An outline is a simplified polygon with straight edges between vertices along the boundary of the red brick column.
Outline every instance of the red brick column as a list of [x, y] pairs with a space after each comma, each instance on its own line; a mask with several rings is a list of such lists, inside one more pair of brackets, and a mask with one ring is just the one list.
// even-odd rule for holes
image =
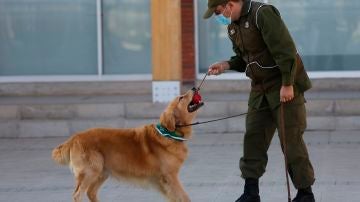
[[181, 0], [181, 22], [182, 56], [182, 80], [183, 84], [193, 84], [196, 78], [195, 55], [195, 33], [194, 20], [195, 22], [194, 15], [194, 0]]

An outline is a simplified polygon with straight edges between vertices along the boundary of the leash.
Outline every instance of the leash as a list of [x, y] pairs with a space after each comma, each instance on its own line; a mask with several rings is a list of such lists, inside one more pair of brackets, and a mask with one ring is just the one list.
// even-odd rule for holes
[[283, 103], [281, 103], [280, 110], [280, 129], [281, 133], [280, 134], [282, 141], [283, 151], [285, 162], [285, 166], [286, 180], [288, 196], [288, 202], [291, 202], [291, 197], [289, 181], [288, 167], [287, 154], [287, 148], [285, 132], [285, 127], [284, 114], [284, 110], [285, 104]]
[[201, 122], [197, 122], [189, 124], [180, 125], [176, 125], [177, 128], [185, 127], [190, 126], [203, 124], [217, 121], [228, 119], [236, 117], [245, 115], [250, 114], [257, 112], [262, 111], [266, 109], [269, 109], [269, 107], [264, 107], [253, 111], [239, 114], [225, 117], [211, 120]]
[[200, 87], [201, 87], [204, 81], [208, 74], [208, 71], [203, 78], [197, 89], [197, 91], [200, 91]]
[[[197, 122], [189, 124], [180, 125], [176, 125], [176, 128], [178, 128], [197, 125], [213, 122], [228, 119], [236, 117], [241, 116], [248, 114], [254, 113], [260, 111], [262, 111], [266, 109], [269, 109], [269, 107], [264, 107], [257, 110], [249, 112], [239, 114], [225, 117], [211, 120], [201, 122]], [[206, 73], [198, 87], [196, 88], [198, 92], [200, 89], [204, 82], [206, 77], [208, 76], [208, 73]]]

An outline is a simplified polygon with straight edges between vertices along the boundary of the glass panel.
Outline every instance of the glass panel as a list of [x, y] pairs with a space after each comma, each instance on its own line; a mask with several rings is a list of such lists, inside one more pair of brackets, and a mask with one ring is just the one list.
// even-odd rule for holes
[[280, 11], [297, 45], [298, 51], [302, 54], [306, 69], [314, 71], [325, 70], [360, 70], [360, 17], [359, 13], [360, 5], [360, 1], [356, 0], [323, 0], [317, 1], [307, 0], [299, 1], [293, 0], [289, 1], [273, 0], [269, 0], [269, 3], [274, 4]]
[[104, 50], [104, 74], [134, 74], [151, 73], [151, 29], [150, 6], [151, 1], [147, 0], [104, 0], [103, 5], [103, 11], [104, 15], [103, 24]]
[[198, 55], [199, 59], [199, 70], [203, 73], [207, 71], [209, 65], [217, 61], [222, 60], [226, 60], [230, 58], [234, 54], [232, 50], [232, 46], [230, 41], [227, 35], [227, 31], [226, 26], [220, 25], [217, 23], [213, 17], [206, 20], [202, 17], [207, 8], [207, 0], [198, 0], [198, 10], [197, 14], [198, 24], [198, 35], [199, 51]]
[[[302, 56], [307, 70], [316, 71], [327, 71], [334, 70], [338, 71], [347, 70], [360, 70], [360, 16], [358, 12], [360, 8], [360, 1], [356, 0], [322, 0], [318, 1], [306, 0], [301, 1], [295, 0], [282, 1], [280, 0], [268, 0], [269, 3], [274, 5], [280, 10], [281, 14], [289, 29], [296, 43], [299, 52]], [[206, 72], [208, 66], [215, 61], [220, 60], [228, 59], [233, 53], [226, 34], [226, 27], [217, 25], [213, 18], [203, 21], [202, 16], [206, 8], [207, 0], [199, 0], [198, 4], [199, 58], [200, 72]]]
[[45, 75], [88, 74], [97, 74], [97, 53], [96, 30], [96, 2], [87, 0], [58, 0], [54, 1], [44, 0], [0, 0], [0, 75]]

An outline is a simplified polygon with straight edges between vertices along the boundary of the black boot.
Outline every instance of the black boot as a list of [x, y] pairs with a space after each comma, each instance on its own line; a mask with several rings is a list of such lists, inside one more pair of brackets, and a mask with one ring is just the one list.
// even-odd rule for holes
[[303, 189], [299, 189], [296, 196], [292, 201], [293, 202], [315, 202], [314, 194], [313, 193], [311, 187], [310, 187]]
[[234, 202], [260, 202], [259, 189], [259, 183], [258, 179], [246, 178], [248, 179], [245, 179], [244, 193]]

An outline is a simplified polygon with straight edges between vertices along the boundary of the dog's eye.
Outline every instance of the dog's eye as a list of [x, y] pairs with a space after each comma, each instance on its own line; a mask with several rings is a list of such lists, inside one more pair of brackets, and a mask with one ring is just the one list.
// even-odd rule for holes
[[182, 98], [183, 100], [183, 96], [180, 96], [179, 99], [180, 102]]

